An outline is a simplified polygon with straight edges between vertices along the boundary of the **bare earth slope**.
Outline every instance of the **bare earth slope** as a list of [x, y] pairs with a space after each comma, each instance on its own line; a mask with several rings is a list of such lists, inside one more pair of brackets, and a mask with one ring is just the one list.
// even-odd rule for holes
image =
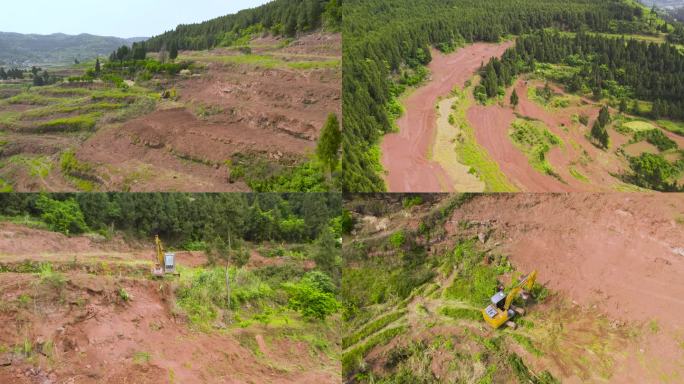
[[[154, 250], [129, 245], [120, 238], [109, 241], [90, 236], [68, 237], [59, 234], [8, 223], [0, 223], [0, 324], [0, 382], [24, 384], [101, 383], [225, 383], [236, 384], [259, 383], [339, 383], [339, 364], [326, 354], [315, 349], [304, 339], [281, 328], [272, 326], [226, 327], [208, 332], [194, 331], [185, 316], [179, 313], [173, 292], [176, 283], [172, 280], [154, 280], [147, 278]], [[64, 285], [56, 285], [36, 274], [21, 271], [34, 265], [48, 262], [65, 277]], [[207, 259], [201, 252], [178, 252], [179, 264], [186, 267], [204, 265]], [[131, 300], [123, 301], [119, 295], [123, 288]]]
[[477, 43], [460, 49], [454, 53], [447, 56], [433, 51], [433, 59], [428, 67], [432, 76], [427, 84], [417, 89], [404, 100], [405, 113], [397, 122], [400, 132], [386, 135], [382, 142], [382, 163], [387, 173], [386, 180], [389, 192], [429, 192], [454, 191], [453, 182], [439, 164], [429, 159], [429, 152], [433, 143], [437, 117], [435, 107], [439, 97], [446, 97], [457, 85], [461, 87], [475, 72], [483, 62], [487, 62], [490, 58], [501, 56], [512, 43], [494, 44]]
[[518, 269], [525, 271], [538, 270], [542, 282], [582, 306], [596, 308], [614, 320], [630, 323], [651, 323], [650, 328], [658, 330], [648, 332], [638, 345], [633, 345], [625, 350], [624, 361], [615, 365], [614, 382], [650, 382], [659, 378], [682, 378], [684, 358], [682, 318], [684, 301], [684, 238], [684, 195], [586, 194], [556, 195], [535, 195], [520, 194], [478, 197], [455, 212], [446, 231], [456, 231], [460, 221], [475, 221], [495, 229], [494, 241], [506, 252]]

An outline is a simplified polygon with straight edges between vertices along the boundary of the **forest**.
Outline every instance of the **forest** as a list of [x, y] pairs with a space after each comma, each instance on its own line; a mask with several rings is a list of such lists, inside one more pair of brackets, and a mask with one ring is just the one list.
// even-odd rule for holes
[[517, 41], [516, 47], [509, 50], [501, 60], [494, 59], [482, 71], [482, 83], [489, 98], [495, 95], [492, 85], [501, 86], [508, 86], [512, 76], [518, 73], [532, 71], [537, 63], [548, 63], [568, 65], [577, 69], [572, 75], [563, 79], [568, 91], [574, 93], [587, 87], [597, 99], [610, 95], [620, 100], [633, 98], [654, 102], [650, 116], [636, 108], [633, 113], [658, 119], [665, 117], [676, 119], [684, 119], [684, 57], [675, 45], [650, 43], [633, 39], [613, 38], [579, 32], [574, 36], [565, 36], [558, 32], [549, 33], [542, 31], [534, 34], [520, 37]]
[[342, 22], [341, 5], [341, 0], [276, 0], [259, 7], [241, 11], [236, 14], [221, 17], [198, 24], [180, 25], [174, 30], [152, 38], [142, 43], [133, 44], [133, 49], [141, 47], [148, 52], [156, 52], [165, 47], [169, 48], [173, 46], [183, 50], [202, 50], [219, 46], [226, 42], [233, 42], [236, 36], [241, 36], [244, 32], [267, 31], [275, 35], [294, 37], [297, 33], [314, 31], [323, 27], [335, 31], [339, 29]]
[[345, 22], [343, 28], [345, 37], [343, 71], [343, 94], [344, 128], [343, 148], [345, 155], [343, 174], [343, 189], [351, 191], [377, 191], [385, 189], [381, 174], [380, 156], [378, 144], [382, 135], [392, 130], [393, 120], [397, 115], [395, 99], [401, 90], [393, 86], [392, 77], [408, 66], [419, 67], [430, 62], [429, 46], [449, 47], [460, 41], [468, 43], [478, 41], [495, 42], [508, 35], [521, 35], [551, 27], [564, 31], [588, 30], [615, 33], [638, 33], [644, 26], [637, 20], [644, 15], [644, 8], [631, 1], [615, 0], [599, 2], [584, 0], [562, 1], [557, 0], [527, 1], [496, 0], [476, 3], [460, 0], [439, 1], [435, 0], [417, 2], [406, 0], [350, 0], [343, 9]]
[[147, 238], [158, 235], [168, 242], [179, 247], [195, 242], [212, 242], [218, 235], [226, 240], [229, 235], [237, 239], [256, 242], [266, 241], [309, 242], [319, 238], [329, 230], [334, 237], [339, 236], [340, 228], [338, 217], [341, 211], [341, 196], [337, 194], [205, 194], [161, 193], [139, 194], [130, 193], [60, 194], [11, 194], [0, 194], [0, 215], [8, 217], [29, 216], [45, 221], [52, 229], [69, 234], [77, 234], [92, 231], [108, 235], [114, 230], [124, 232], [136, 237]]
[[[684, 120], [684, 56], [677, 47], [670, 44], [650, 43], [634, 39], [616, 38], [588, 34], [581, 31], [573, 36], [565, 35], [557, 31], [551, 33], [543, 31], [520, 37], [515, 47], [508, 50], [501, 59], [494, 58], [480, 70], [481, 82], [474, 90], [475, 98], [483, 102], [488, 98], [498, 97], [504, 89], [511, 85], [513, 77], [520, 73], [533, 72], [537, 66], [544, 64], [560, 64], [571, 69], [559, 71], [553, 80], [561, 82], [569, 93], [589, 93], [598, 101], [605, 99], [614, 100], [615, 107], [621, 112], [658, 120], [665, 118]], [[684, 188], [674, 181], [684, 169], [684, 160], [670, 162], [661, 155], [645, 153], [639, 156], [627, 157], [632, 173], [622, 176], [626, 181], [645, 188], [670, 192], [678, 191]], [[590, 133], [601, 148], [608, 149], [608, 134], [606, 130], [610, 118], [608, 109], [604, 106]], [[658, 131], [633, 135], [635, 140], [646, 140], [662, 151], [678, 148], [676, 143]], [[649, 111], [642, 108], [640, 101], [648, 101], [653, 104]]]

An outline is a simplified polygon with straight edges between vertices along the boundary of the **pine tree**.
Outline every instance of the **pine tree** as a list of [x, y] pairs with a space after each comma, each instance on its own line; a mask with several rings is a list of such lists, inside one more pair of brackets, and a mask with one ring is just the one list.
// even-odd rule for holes
[[514, 89], [512, 93], [510, 98], [510, 102], [511, 104], [514, 108], [518, 106], [519, 102], [519, 97], [516, 90]]
[[608, 108], [605, 104], [601, 109], [598, 117], [598, 121], [602, 128], [606, 127], [609, 124], [610, 120], [610, 113]]
[[317, 157], [330, 169], [331, 173], [337, 167], [339, 160], [339, 153], [342, 137], [340, 126], [337, 115], [332, 112], [328, 117], [321, 134], [317, 148]]
[[98, 57], [96, 60], [95, 67], [95, 72], [99, 74], [101, 71], [101, 64]]
[[178, 48], [176, 43], [174, 42], [172, 42], [170, 48], [169, 53], [169, 57], [171, 60], [175, 60], [178, 56]]
[[626, 112], [628, 108], [626, 99], [624, 98], [622, 98], [619, 106], [619, 110], [621, 113], [625, 113]]

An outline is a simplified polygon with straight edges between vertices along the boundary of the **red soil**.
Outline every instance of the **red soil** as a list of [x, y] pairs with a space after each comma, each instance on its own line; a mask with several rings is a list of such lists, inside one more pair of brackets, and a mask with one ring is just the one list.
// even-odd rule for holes
[[501, 55], [513, 44], [510, 42], [501, 44], [493, 44], [477, 43], [460, 49], [455, 53], [448, 55], [433, 52], [433, 59], [428, 67], [432, 76], [431, 80], [424, 86], [417, 89], [404, 100], [405, 114], [397, 122], [400, 132], [386, 135], [381, 143], [382, 155], [382, 163], [387, 173], [386, 180], [389, 192], [437, 192], [454, 190], [447, 174], [438, 163], [429, 160], [428, 153], [433, 142], [436, 125], [436, 113], [435, 108], [438, 98], [449, 94], [455, 86], [463, 86], [483, 62], [487, 62], [490, 58]]
[[480, 196], [456, 211], [447, 226], [448, 233], [458, 233], [458, 222], [465, 221], [485, 223], [497, 230], [494, 240], [520, 271], [538, 270], [541, 282], [586, 308], [594, 308], [614, 320], [643, 324], [654, 320], [661, 330], [644, 335], [641, 343], [625, 351], [625, 356], [618, 356], [621, 362], [615, 365], [614, 382], [639, 383], [662, 379], [657, 374], [682, 374], [680, 364], [684, 361], [682, 317], [684, 313], [684, 228], [684, 196], [680, 195], [591, 194], [545, 195], [525, 194]]
[[[191, 330], [184, 316], [179, 314], [172, 299], [172, 291], [177, 283], [173, 281], [155, 281], [143, 278], [128, 277], [124, 268], [105, 275], [84, 273], [86, 262], [112, 265], [154, 260], [154, 250], [144, 244], [127, 242], [117, 237], [107, 240], [93, 236], [68, 237], [60, 234], [9, 223], [0, 223], [0, 265], [21, 265], [24, 261], [49, 262], [67, 279], [64, 288], [57, 289], [40, 280], [34, 273], [0, 273], [0, 347], [0, 383], [40, 384], [89, 383], [226, 383], [237, 384], [260, 383], [303, 383], [318, 384], [339, 383], [339, 364], [322, 353], [314, 353], [307, 342], [283, 336], [281, 328], [258, 325], [243, 329], [231, 327], [206, 333]], [[207, 263], [203, 252], [177, 252], [178, 262], [185, 266], [199, 266]], [[30, 343], [33, 357], [30, 361], [3, 348]], [[283, 264], [281, 259], [264, 259], [254, 253], [253, 267]], [[121, 287], [128, 293], [132, 299], [124, 303], [119, 297]], [[263, 356], [255, 355], [250, 345], [259, 345]], [[30, 304], [20, 304], [20, 297], [30, 297]], [[66, 269], [70, 262], [79, 263]]]
[[[549, 111], [528, 98], [528, 87], [542, 87], [544, 83], [534, 80], [519, 79], [504, 98], [508, 100], [514, 88], [520, 99], [518, 107], [514, 109], [507, 104], [486, 106], [475, 105], [468, 110], [467, 117], [475, 130], [477, 141], [499, 165], [503, 173], [517, 186], [524, 191], [541, 192], [611, 191], [622, 182], [612, 175], [624, 173], [627, 168], [626, 160], [614, 151], [628, 142], [630, 138], [609, 128], [611, 147], [608, 151], [603, 151], [592, 144], [585, 136], [597, 117], [602, 106], [586, 98], [581, 98], [578, 104]], [[551, 148], [546, 158], [563, 181], [541, 173], [533, 168], [526, 157], [512, 142], [509, 136], [509, 129], [516, 115], [527, 117], [543, 122], [553, 134], [562, 139], [564, 146]], [[587, 127], [573, 122], [573, 115], [585, 115], [590, 117]], [[680, 147], [684, 145], [684, 138], [670, 132], [662, 131], [669, 137], [676, 141]], [[581, 173], [588, 181], [577, 180], [570, 172], [571, 167]], [[563, 90], [552, 85], [553, 92], [563, 95]], [[611, 114], [617, 114], [616, 110], [611, 109]]]

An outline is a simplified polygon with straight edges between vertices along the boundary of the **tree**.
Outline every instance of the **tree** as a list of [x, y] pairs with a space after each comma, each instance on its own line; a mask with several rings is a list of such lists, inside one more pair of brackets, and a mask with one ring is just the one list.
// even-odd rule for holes
[[626, 112], [628, 108], [626, 99], [624, 98], [622, 98], [620, 102], [619, 109], [619, 110], [621, 113], [625, 113]]
[[170, 60], [175, 60], [178, 56], [178, 48], [176, 43], [174, 42], [170, 45], [169, 56]]
[[339, 250], [335, 239], [331, 230], [329, 229], [325, 229], [317, 241], [316, 248], [313, 258], [316, 263], [316, 267], [330, 276], [336, 279], [339, 275], [339, 269], [338, 262]]
[[342, 136], [337, 115], [334, 113], [330, 113], [322, 130], [317, 147], [316, 153], [320, 161], [329, 169], [331, 173], [337, 168], [339, 161]]
[[516, 90], [514, 89], [512, 93], [510, 98], [510, 102], [511, 104], [514, 108], [518, 106], [519, 102], [519, 97]]
[[116, 54], [117, 59], [122, 63], [122, 66], [124, 60], [128, 59], [130, 53], [130, 49], [128, 46], [124, 45], [117, 49]]
[[601, 109], [598, 118], [599, 124], [600, 122], [601, 127], [606, 127], [610, 122], [610, 113], [608, 108], [605, 104]]
[[95, 67], [95, 71], [98, 75], [101, 71], [101, 64], [98, 57], [96, 60]]

